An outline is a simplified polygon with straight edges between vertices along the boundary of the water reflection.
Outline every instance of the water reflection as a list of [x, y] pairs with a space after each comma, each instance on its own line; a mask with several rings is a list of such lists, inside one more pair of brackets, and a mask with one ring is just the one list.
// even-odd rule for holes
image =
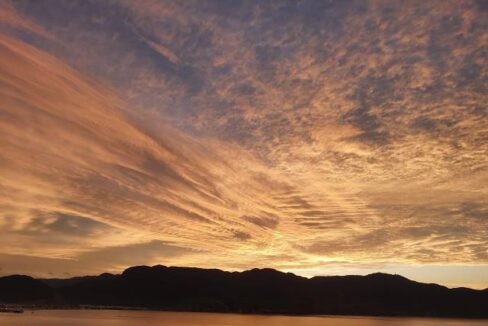
[[250, 325], [283, 326], [299, 325], [304, 326], [400, 326], [431, 326], [441, 324], [451, 326], [475, 326], [488, 325], [488, 320], [435, 319], [419, 318], [356, 317], [321, 316], [307, 317], [224, 314], [200, 313], [131, 311], [107, 311], [85, 310], [53, 310], [49, 311], [27, 311], [23, 314], [0, 314], [0, 325], [17, 326], [21, 325], [38, 326], [109, 326], [113, 325], [122, 326], [143, 326], [165, 325], [184, 326], [201, 325], [224, 326], [246, 326]]

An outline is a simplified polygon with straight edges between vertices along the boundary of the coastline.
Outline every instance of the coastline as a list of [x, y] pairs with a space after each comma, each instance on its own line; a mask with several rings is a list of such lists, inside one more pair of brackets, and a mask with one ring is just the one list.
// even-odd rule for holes
[[[275, 316], [298, 317], [315, 317], [338, 318], [342, 318], [346, 317], [351, 318], [379, 318], [420, 319], [447, 320], [484, 320], [488, 321], [488, 317], [445, 316], [425, 315], [410, 315], [380, 314], [376, 315], [354, 314], [300, 314], [267, 312], [247, 312], [225, 311], [198, 311], [186, 310], [164, 309], [157, 309], [145, 307], [104, 306], [85, 305], [81, 306], [57, 306], [53, 307], [39, 306], [19, 306], [23, 313], [33, 313], [37, 311], [115, 311], [129, 311], [152, 312], [175, 313], [209, 314], [226, 315], [257, 316]], [[0, 311], [0, 313], [11, 314], [18, 314], [18, 312], [12, 311]]]

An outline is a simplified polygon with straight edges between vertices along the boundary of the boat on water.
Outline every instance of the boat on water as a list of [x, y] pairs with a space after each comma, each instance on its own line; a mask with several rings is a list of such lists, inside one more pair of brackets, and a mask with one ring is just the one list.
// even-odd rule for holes
[[0, 308], [0, 313], [24, 313], [24, 310], [22, 308], [14, 307], [10, 307], [8, 308]]

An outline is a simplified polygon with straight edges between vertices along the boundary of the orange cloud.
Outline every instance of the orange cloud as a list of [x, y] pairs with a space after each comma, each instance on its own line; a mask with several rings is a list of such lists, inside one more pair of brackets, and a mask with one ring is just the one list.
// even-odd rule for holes
[[[75, 15], [61, 4], [45, 18], [41, 4], [6, 10], [2, 14], [7, 24], [43, 34], [46, 29], [53, 33], [66, 50], [44, 43], [44, 51], [5, 35], [0, 40], [0, 106], [1, 231], [13, 235], [0, 239], [3, 254], [34, 257], [78, 261], [89, 258], [92, 272], [100, 253], [125, 248], [147, 250], [146, 263], [171, 261], [176, 264], [227, 268], [276, 267], [311, 275], [332, 266], [386, 266], [390, 264], [486, 264], [488, 260], [486, 207], [488, 190], [486, 126], [486, 57], [482, 51], [488, 36], [481, 23], [487, 16], [477, 2], [444, 1], [442, 7], [434, 2], [417, 1], [393, 4], [387, 1], [350, 2], [250, 3], [236, 11], [214, 3], [172, 3], [123, 1], [102, 7], [94, 3]], [[167, 256], [166, 246], [180, 248], [184, 254]], [[107, 268], [118, 269], [125, 261]], [[68, 14], [70, 26], [62, 25]]]
[[41, 25], [37, 24], [30, 20], [23, 17], [18, 14], [12, 4], [8, 1], [0, 1], [0, 26], [7, 26], [12, 27], [16, 29], [28, 31], [32, 33], [36, 34], [50, 40], [54, 40], [55, 39], [54, 35], [45, 30]]

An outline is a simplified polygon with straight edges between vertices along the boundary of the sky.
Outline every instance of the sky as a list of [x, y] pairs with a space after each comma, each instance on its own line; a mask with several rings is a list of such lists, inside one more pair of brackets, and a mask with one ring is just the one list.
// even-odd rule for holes
[[306, 276], [360, 274], [377, 272], [398, 273], [418, 281], [477, 288], [488, 288], [488, 6], [487, 0], [338, 1], [218, 1], [0, 0], [0, 274], [27, 274], [39, 277], [63, 277], [121, 271], [128, 266], [157, 264], [238, 270], [269, 267]]

